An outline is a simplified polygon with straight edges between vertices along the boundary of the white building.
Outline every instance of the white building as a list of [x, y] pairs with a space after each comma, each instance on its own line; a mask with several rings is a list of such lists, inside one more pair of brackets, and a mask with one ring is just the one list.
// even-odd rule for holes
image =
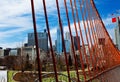
[[70, 40], [70, 33], [68, 32], [65, 33], [65, 38], [66, 40]]
[[[24, 57], [24, 58], [28, 55], [29, 55], [29, 59], [32, 63], [33, 62], [35, 61], [37, 56], [36, 53], [36, 48], [33, 47], [35, 46], [28, 46], [30, 47], [25, 47], [21, 48], [20, 53], [20, 55]], [[41, 61], [45, 58], [47, 53], [43, 50], [39, 49], [40, 51], [39, 50], [40, 54], [40, 57]]]
[[16, 48], [12, 48], [9, 53], [9, 56], [17, 56], [18, 54], [18, 49]]
[[116, 23], [115, 32], [115, 43], [116, 47], [120, 50], [120, 19], [118, 18]]

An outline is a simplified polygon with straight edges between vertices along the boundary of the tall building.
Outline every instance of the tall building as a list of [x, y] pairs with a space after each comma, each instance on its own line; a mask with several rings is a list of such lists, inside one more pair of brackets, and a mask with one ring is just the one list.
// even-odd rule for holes
[[[44, 32], [39, 32], [38, 35], [38, 44], [39, 48], [47, 52], [48, 50], [48, 35], [45, 29]], [[34, 33], [28, 33], [28, 46], [34, 46], [35, 44]]]
[[70, 33], [68, 32], [65, 33], [65, 38], [66, 40], [70, 40]]
[[70, 45], [71, 47], [70, 42], [70, 40], [64, 40], [65, 42], [66, 52], [69, 53], [70, 51]]
[[[78, 51], [78, 47], [77, 36], [73, 36], [74, 47], [76, 51], [77, 49]], [[80, 37], [78, 35], [79, 43], [80, 41]]]
[[71, 33], [67, 32], [65, 34], [65, 40], [66, 52], [69, 53], [70, 51], [71, 43], [70, 40], [71, 42], [70, 38], [70, 34]]
[[[61, 31], [59, 27], [57, 29], [57, 42], [56, 40], [57, 45], [56, 46], [57, 54], [61, 54], [63, 51], [63, 46], [62, 42]], [[64, 32], [63, 31], [63, 33], [64, 33]]]
[[11, 48], [8, 48], [4, 49], [4, 56], [9, 56], [9, 55]]
[[115, 43], [116, 47], [120, 50], [120, 18], [117, 18], [117, 20], [115, 30]]

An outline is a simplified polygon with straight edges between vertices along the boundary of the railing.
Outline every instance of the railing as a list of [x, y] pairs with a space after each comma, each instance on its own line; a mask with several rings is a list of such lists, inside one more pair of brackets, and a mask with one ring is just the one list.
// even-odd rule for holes
[[[59, 4], [60, 4], [58, 0], [53, 0], [54, 3], [56, 3], [56, 14], [58, 23], [61, 36], [63, 52], [62, 53], [64, 63], [63, 67], [65, 67], [65, 75], [61, 73], [60, 74], [61, 74], [68, 77], [68, 82], [71, 82], [71, 72], [74, 71], [75, 75], [74, 80], [75, 78], [76, 82], [80, 82], [84, 81], [85, 82], [89, 81], [98, 82], [96, 81], [108, 82], [104, 80], [106, 79], [104, 78], [98, 78], [104, 75], [104, 77], [108, 77], [109, 76], [105, 75], [105, 71], [109, 70], [110, 69], [115, 66], [120, 64], [120, 56], [118, 51], [115, 47], [104, 25], [96, 8], [93, 0], [60, 0], [63, 1], [64, 5], [62, 8], [64, 9], [64, 17], [60, 14], [62, 13], [61, 8]], [[48, 3], [46, 3], [46, 0], [42, 0], [43, 3], [42, 3], [39, 5], [43, 5], [44, 14], [45, 18], [46, 27], [48, 35], [50, 48], [50, 55], [52, 59], [52, 62], [51, 62], [53, 69], [55, 80], [57, 82], [59, 82], [59, 65], [56, 63], [60, 61], [58, 60], [53, 49], [52, 37], [50, 30], [49, 13], [47, 13], [48, 9], [47, 8]], [[43, 77], [42, 70], [42, 64], [40, 58], [40, 53], [38, 48], [38, 44], [37, 31], [35, 15], [34, 6], [33, 0], [31, 0], [33, 22], [34, 30], [36, 45], [36, 49], [38, 65], [39, 77], [39, 81], [42, 82], [42, 75]], [[69, 37], [71, 48], [71, 52], [69, 55], [66, 51], [66, 47], [63, 29], [64, 29], [64, 22], [67, 26], [67, 27], [69, 34], [70, 37]], [[76, 43], [75, 41], [72, 36], [73, 36], [73, 32], [75, 34], [76, 38]], [[74, 43], [78, 44], [77, 45], [77, 50], [75, 49], [75, 45]], [[70, 65], [70, 58], [73, 64], [74, 65]], [[61, 68], [60, 71], [63, 71]], [[87, 47], [86, 45], [87, 43]]]

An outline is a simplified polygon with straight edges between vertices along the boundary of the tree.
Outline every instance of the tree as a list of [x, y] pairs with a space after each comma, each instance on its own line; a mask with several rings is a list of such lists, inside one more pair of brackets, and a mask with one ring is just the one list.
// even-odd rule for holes
[[25, 69], [26, 70], [31, 70], [32, 68], [32, 66], [29, 61], [29, 54], [26, 55], [26, 56]]

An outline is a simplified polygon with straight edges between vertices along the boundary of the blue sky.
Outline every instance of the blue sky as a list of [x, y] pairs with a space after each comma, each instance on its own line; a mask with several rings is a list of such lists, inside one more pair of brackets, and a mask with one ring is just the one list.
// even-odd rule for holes
[[[19, 47], [23, 45], [21, 44], [27, 42], [27, 33], [32, 32], [33, 32], [33, 29], [30, 5], [30, 0], [0, 0], [0, 35], [0, 47], [6, 48], [9, 47]], [[119, 16], [120, 14], [116, 12], [120, 11], [120, 7], [119, 5], [120, 1], [118, 0], [117, 1], [111, 0], [95, 0], [95, 3], [98, 10], [102, 19], [104, 22], [107, 29], [109, 33], [113, 40], [114, 38], [114, 32], [115, 22], [114, 25], [111, 21], [111, 18], [115, 16]], [[47, 7], [47, 11], [49, 15], [48, 14], [49, 19], [49, 23], [51, 31], [51, 33], [53, 41], [53, 43], [56, 38], [56, 28], [58, 27], [57, 14], [55, 2], [55, 0], [46, 0]], [[43, 31], [43, 28], [44, 30], [46, 26], [45, 24], [45, 20], [43, 12], [43, 9], [42, 0], [34, 0], [35, 4], [35, 8], [36, 14], [37, 25], [38, 31]], [[66, 21], [64, 6], [63, 0], [58, 0], [59, 2], [61, 12], [62, 10], [61, 15], [62, 19], [64, 28], [65, 30], [64, 29], [65, 33], [68, 29], [67, 26], [65, 19]], [[71, 25], [73, 28], [73, 22], [71, 19]], [[69, 0], [67, 0], [68, 5], [69, 4]], [[71, 13], [71, 11], [69, 8], [69, 13]], [[110, 15], [114, 13], [114, 16], [112, 16]], [[71, 16], [71, 14], [68, 15]]]
[[97, 9], [98, 9], [100, 16], [101, 16], [104, 23], [114, 43], [115, 39], [114, 32], [114, 28], [116, 27], [116, 23], [112, 23], [111, 21], [113, 17], [117, 17], [120, 16], [120, 6], [119, 5], [120, 1], [118, 0], [117, 1], [111, 0], [104, 0], [100, 2], [99, 0], [95, 0]]

